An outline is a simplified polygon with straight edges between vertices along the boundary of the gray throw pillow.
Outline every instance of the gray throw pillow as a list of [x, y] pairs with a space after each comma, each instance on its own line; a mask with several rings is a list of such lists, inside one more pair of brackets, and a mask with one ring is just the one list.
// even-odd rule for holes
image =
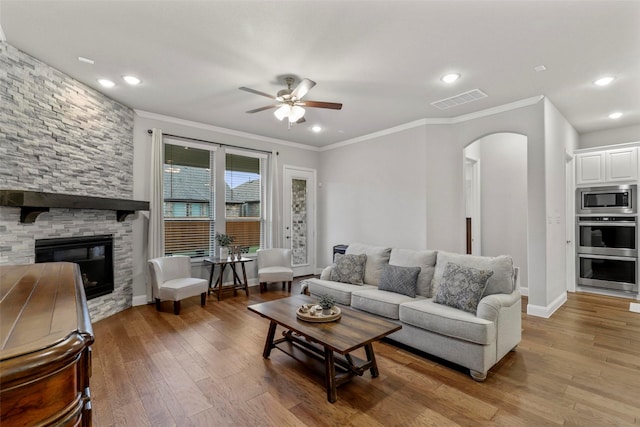
[[470, 267], [465, 267], [449, 262], [445, 267], [442, 281], [434, 298], [434, 302], [466, 311], [474, 314], [476, 313], [478, 304], [487, 285], [489, 278], [493, 275], [493, 271], [487, 270], [480, 270]]
[[379, 287], [379, 290], [383, 290], [406, 295], [414, 299], [416, 295], [417, 279], [421, 271], [421, 267], [405, 267], [393, 265], [386, 265], [382, 271]]
[[367, 256], [363, 254], [356, 255], [352, 254], [336, 254], [335, 258], [335, 262], [331, 272], [330, 280], [345, 283], [355, 284], [359, 285], [363, 284], [364, 274]]

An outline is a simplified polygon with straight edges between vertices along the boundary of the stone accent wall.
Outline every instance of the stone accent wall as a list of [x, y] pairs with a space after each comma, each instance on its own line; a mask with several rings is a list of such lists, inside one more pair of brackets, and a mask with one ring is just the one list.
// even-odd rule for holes
[[[89, 196], [128, 199], [133, 199], [133, 114], [132, 110], [4, 42], [0, 42], [0, 189], [14, 189]], [[114, 293], [88, 301], [92, 320], [96, 321], [130, 307], [132, 303], [133, 257], [131, 221], [117, 222], [115, 211], [103, 210], [52, 209], [49, 213], [42, 213], [33, 224], [19, 224], [20, 209], [0, 206], [0, 264], [22, 264], [35, 262], [35, 239], [114, 234]]]
[[132, 221], [116, 222], [116, 211], [68, 209], [53, 209], [49, 212], [42, 213], [33, 224], [19, 224], [20, 208], [0, 207], [0, 233], [2, 240], [0, 247], [0, 265], [30, 264], [35, 262], [35, 241], [39, 239], [63, 238], [109, 234], [113, 235], [114, 292], [88, 301], [88, 306], [91, 318], [94, 322], [131, 307], [133, 294], [132, 285], [133, 271], [132, 252]]

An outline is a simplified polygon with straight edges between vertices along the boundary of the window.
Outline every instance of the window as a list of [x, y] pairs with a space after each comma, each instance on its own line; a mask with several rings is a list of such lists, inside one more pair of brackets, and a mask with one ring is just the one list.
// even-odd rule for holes
[[[223, 155], [216, 156], [218, 147], [170, 139], [165, 139], [163, 172], [165, 255], [185, 255], [193, 257], [217, 256], [217, 245], [215, 239], [216, 228], [234, 237], [234, 245], [238, 245], [251, 254], [264, 247], [266, 222], [265, 217], [266, 173], [267, 155], [248, 151], [228, 148], [224, 149]], [[219, 178], [216, 188], [216, 174]], [[216, 206], [220, 207], [216, 215]]]
[[164, 166], [163, 170], [164, 204], [165, 254], [196, 256], [211, 256], [214, 250], [215, 220], [214, 174], [215, 154], [214, 147], [210, 149], [195, 148], [194, 146], [164, 143]]
[[264, 246], [265, 226], [264, 208], [266, 157], [258, 154], [235, 150], [227, 149], [225, 157], [225, 211], [226, 233], [234, 237], [234, 244], [241, 246], [249, 253], [253, 253]]

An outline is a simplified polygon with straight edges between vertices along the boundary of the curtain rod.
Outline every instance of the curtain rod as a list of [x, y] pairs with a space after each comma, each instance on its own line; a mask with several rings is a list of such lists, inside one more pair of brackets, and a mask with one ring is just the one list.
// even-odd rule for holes
[[[253, 151], [271, 154], [272, 152], [270, 151], [244, 147], [235, 145], [216, 142], [195, 138], [163, 133], [162, 135], [164, 136], [184, 139], [188, 140], [201, 142], [218, 145], [219, 146], [231, 147], [236, 148]], [[148, 134], [152, 134], [152, 129], [148, 129], [147, 132]], [[276, 152], [276, 155], [279, 155], [279, 152]]]

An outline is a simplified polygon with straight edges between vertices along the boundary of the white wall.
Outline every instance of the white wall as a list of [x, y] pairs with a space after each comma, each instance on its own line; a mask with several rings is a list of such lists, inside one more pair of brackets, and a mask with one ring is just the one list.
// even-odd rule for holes
[[318, 267], [331, 264], [332, 246], [342, 243], [362, 242], [368, 244], [420, 249], [427, 248], [426, 230], [427, 224], [426, 204], [427, 162], [424, 125], [393, 134], [321, 152], [321, 165], [319, 174], [318, 203], [319, 234], [318, 239]]
[[451, 125], [426, 125], [426, 135], [427, 157], [423, 166], [426, 170], [426, 194], [427, 248], [462, 253], [466, 253], [466, 228], [464, 165], [463, 147], [457, 142]]
[[[270, 151], [275, 150], [279, 152], [278, 160], [279, 170], [278, 182], [280, 187], [278, 205], [282, 206], [283, 164], [292, 165], [317, 170], [319, 166], [319, 154], [317, 149], [299, 144], [259, 137], [174, 118], [142, 112], [136, 112], [134, 119], [134, 200], [149, 200], [149, 186], [150, 164], [149, 158], [150, 136], [146, 131], [156, 127], [165, 133], [243, 147]], [[134, 303], [138, 302], [146, 296], [147, 242], [147, 236], [148, 218], [146, 214], [138, 214], [133, 224], [134, 246], [134, 276], [133, 287]], [[256, 262], [247, 263], [247, 273], [250, 283], [254, 282], [257, 275], [257, 269]], [[208, 268], [195, 265], [193, 273], [204, 278], [208, 278]]]
[[[529, 295], [529, 305], [546, 309], [549, 295], [554, 295], [555, 287], [549, 292], [547, 288], [547, 221], [545, 136], [545, 102], [534, 100], [518, 108], [444, 125], [426, 125], [354, 144], [330, 149], [321, 153], [320, 182], [324, 183], [320, 192], [319, 265], [328, 264], [331, 259], [331, 248], [334, 244], [361, 241], [368, 243], [413, 248], [427, 248], [463, 252], [465, 247], [464, 147], [474, 141], [487, 135], [502, 132], [511, 132], [527, 136], [527, 184], [528, 204], [527, 255]], [[548, 132], [553, 139], [550, 148], [562, 139], [562, 154], [553, 162], [555, 171], [558, 163], [563, 165], [565, 140], [555, 132]], [[403, 200], [408, 209], [397, 210], [398, 200]], [[560, 188], [565, 188], [562, 180]]]
[[520, 268], [520, 283], [522, 288], [528, 288], [527, 245], [527, 142], [526, 136], [510, 133], [499, 133], [486, 136], [475, 142], [464, 150], [467, 155], [474, 150], [480, 162], [481, 202], [482, 256], [494, 256], [506, 254], [511, 256], [515, 265]]
[[545, 187], [547, 219], [547, 292], [545, 306], [555, 305], [558, 300], [566, 297], [567, 284], [566, 279], [566, 229], [574, 224], [567, 224], [565, 195], [566, 171], [566, 151], [572, 153], [577, 146], [578, 134], [552, 103], [545, 99], [545, 162], [547, 170]]
[[640, 141], [640, 125], [633, 125], [635, 126], [630, 126], [580, 134], [579, 139], [579, 144], [577, 148], [589, 148], [626, 143], [631, 142], [636, 142]]
[[547, 261], [546, 246], [545, 178], [544, 133], [544, 103], [539, 101], [533, 104], [510, 110], [461, 122], [454, 125], [457, 142], [462, 153], [463, 147], [480, 138], [494, 133], [509, 132], [525, 135], [527, 139], [527, 192], [528, 196], [527, 213], [528, 222], [527, 237], [527, 253], [529, 304], [545, 306], [546, 296], [546, 265]]

